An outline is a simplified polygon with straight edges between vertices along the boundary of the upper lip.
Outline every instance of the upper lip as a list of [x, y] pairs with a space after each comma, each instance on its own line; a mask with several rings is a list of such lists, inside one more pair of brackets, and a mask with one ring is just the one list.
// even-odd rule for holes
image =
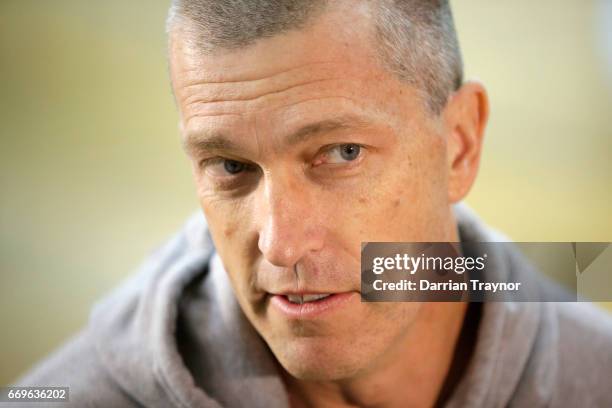
[[275, 295], [283, 295], [281, 296], [295, 295], [297, 296], [312, 295], [331, 294], [342, 293], [340, 292], [333, 291], [315, 290], [288, 290], [286, 291], [270, 292], [270, 294]]
[[268, 294], [271, 295], [287, 296], [290, 295], [298, 296], [313, 295], [332, 295], [346, 293], [356, 291], [351, 289], [343, 290], [339, 290], [335, 289], [331, 290], [320, 289], [302, 289], [298, 290], [292, 289], [287, 290], [269, 291]]

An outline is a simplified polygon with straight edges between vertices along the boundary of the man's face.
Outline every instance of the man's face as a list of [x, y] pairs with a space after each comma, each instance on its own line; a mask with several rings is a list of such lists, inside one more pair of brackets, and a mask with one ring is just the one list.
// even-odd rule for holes
[[[450, 241], [456, 236], [450, 211], [445, 127], [441, 120], [430, 116], [415, 90], [382, 68], [374, 49], [373, 28], [358, 8], [326, 13], [308, 28], [262, 40], [240, 50], [222, 51], [203, 56], [178, 31], [173, 34], [171, 57], [172, 82], [180, 109], [183, 139], [191, 159], [199, 197], [215, 243], [243, 311], [285, 369], [297, 378], [338, 379], [353, 376], [372, 368], [403, 343], [421, 307], [418, 303], [361, 303], [360, 298], [360, 244], [364, 241]], [[299, 295], [332, 294], [326, 298], [299, 304]]]

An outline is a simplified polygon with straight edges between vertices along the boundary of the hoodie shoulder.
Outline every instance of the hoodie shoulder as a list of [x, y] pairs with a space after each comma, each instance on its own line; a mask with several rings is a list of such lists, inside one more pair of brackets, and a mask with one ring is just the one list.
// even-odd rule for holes
[[550, 305], [555, 309], [558, 321], [558, 347], [559, 359], [557, 392], [553, 399], [553, 406], [612, 406], [612, 395], [609, 390], [610, 378], [612, 371], [612, 316], [590, 303], [555, 303]]
[[[87, 330], [83, 330], [67, 342], [59, 349], [36, 365], [31, 371], [17, 381], [13, 386], [46, 386], [69, 387], [69, 402], [60, 406], [75, 407], [99, 407], [103, 406], [124, 407], [135, 407], [140, 406], [132, 401], [108, 375], [100, 361], [90, 334]], [[21, 406], [24, 404], [8, 404], [3, 406]], [[50, 403], [49, 406], [58, 406], [58, 403]]]
[[[174, 310], [183, 286], [203, 270], [213, 250], [202, 215], [196, 213], [179, 232], [146, 259], [138, 270], [94, 306], [87, 326], [16, 382], [13, 386], [60, 386], [69, 387], [69, 401], [65, 404], [50, 403], [49, 406], [88, 407], [165, 407], [190, 405], [176, 401], [176, 391], [165, 383], [164, 370], [169, 364], [160, 358], [169, 355], [175, 357], [165, 346], [173, 343]], [[189, 388], [187, 394], [197, 394], [200, 400], [206, 401], [204, 396]], [[172, 367], [179, 366], [180, 358], [176, 356], [172, 361]], [[19, 403], [7, 405], [0, 402], [0, 406], [24, 406]]]

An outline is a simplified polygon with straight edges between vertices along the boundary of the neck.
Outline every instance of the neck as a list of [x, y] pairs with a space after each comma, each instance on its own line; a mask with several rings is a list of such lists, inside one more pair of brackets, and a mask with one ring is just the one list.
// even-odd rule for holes
[[282, 370], [291, 401], [292, 407], [342, 407], [355, 406], [366, 407], [370, 406], [383, 407], [430, 407], [440, 403], [454, 381], [448, 374], [458, 371], [451, 368], [454, 360], [458, 361], [454, 353], [461, 334], [468, 304], [461, 302], [453, 303], [424, 303], [412, 330], [390, 350], [372, 367], [352, 378], [333, 381], [308, 381], [296, 379]]

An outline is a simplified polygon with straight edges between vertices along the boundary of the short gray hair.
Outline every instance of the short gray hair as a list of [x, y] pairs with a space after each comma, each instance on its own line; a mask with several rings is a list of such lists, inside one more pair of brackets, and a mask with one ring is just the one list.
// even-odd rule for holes
[[[463, 79], [463, 65], [449, 0], [360, 0], [368, 2], [372, 9], [380, 55], [384, 65], [402, 80], [408, 82], [416, 88], [432, 113], [439, 114], [444, 107], [450, 94], [461, 86]], [[192, 39], [203, 52], [219, 49], [237, 49], [250, 45], [258, 39], [270, 37], [301, 28], [322, 13], [331, 2], [327, 0], [172, 0], [167, 23], [167, 29], [169, 33], [177, 26], [187, 22], [196, 35]]]

